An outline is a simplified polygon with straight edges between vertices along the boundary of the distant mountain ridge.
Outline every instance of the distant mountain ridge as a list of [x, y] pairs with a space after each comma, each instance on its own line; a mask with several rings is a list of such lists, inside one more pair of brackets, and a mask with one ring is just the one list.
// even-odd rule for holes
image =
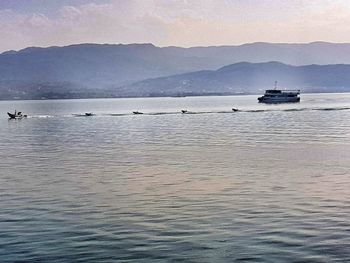
[[[172, 96], [181, 95], [228, 94], [253, 94], [260, 93], [265, 89], [272, 88], [275, 81], [278, 80], [281, 89], [300, 89], [304, 92], [350, 92], [350, 65], [341, 64], [335, 65], [316, 65], [296, 66], [288, 65], [278, 62], [256, 63], [241, 62], [234, 64], [225, 66], [217, 70], [210, 70], [200, 71], [165, 77], [145, 80], [129, 85], [123, 87], [123, 92], [127, 93], [131, 96], [136, 93], [142, 96], [162, 95], [164, 94]], [[158, 94], [154, 94], [157, 90], [162, 92]]]
[[[281, 86], [285, 78], [285, 86], [299, 86], [313, 88], [319, 91], [328, 90], [344, 90], [348, 84], [342, 70], [347, 70], [346, 66], [335, 65], [336, 69], [331, 66], [326, 69], [333, 73], [321, 71], [323, 75], [318, 82], [315, 76], [311, 78], [304, 74], [315, 74], [306, 67], [301, 74], [294, 66], [314, 64], [324, 65], [331, 64], [350, 64], [350, 44], [341, 44], [321, 42], [315, 42], [307, 44], [277, 44], [260, 42], [235, 46], [201, 47], [184, 48], [176, 47], [157, 47], [151, 44], [131, 44], [127, 45], [117, 44], [80, 44], [62, 47], [50, 47], [46, 48], [32, 47], [17, 51], [8, 51], [0, 54], [0, 99], [57, 98], [68, 98], [130, 96], [140, 96], [160, 94], [167, 94], [170, 88], [163, 83], [164, 79], [172, 80], [184, 78], [188, 72], [195, 83], [199, 83], [201, 78], [206, 89], [221, 93], [232, 92], [238, 92], [247, 93], [256, 92], [256, 88], [247, 84], [252, 84], [252, 80], [245, 79], [245, 74], [249, 74], [255, 78], [261, 80], [260, 87], [264, 86], [272, 79], [280, 79]], [[271, 61], [277, 61], [288, 65], [275, 66], [285, 75], [280, 77], [271, 71], [271, 65], [267, 64], [258, 66], [251, 64], [239, 63], [243, 61], [254, 63], [263, 63]], [[254, 70], [264, 70], [268, 69], [273, 76], [263, 78], [263, 73], [255, 75]], [[191, 90], [194, 94], [200, 94], [202, 89], [192, 83]], [[235, 73], [235, 78], [228, 77], [231, 71]], [[337, 74], [345, 78], [342, 82], [337, 78]], [[175, 89], [180, 90], [187, 85], [182, 84]], [[146, 89], [145, 83], [156, 86]], [[317, 65], [310, 65], [314, 70]], [[206, 86], [211, 82], [212, 88]], [[241, 70], [242, 75], [237, 74]], [[233, 81], [230, 85], [227, 81]], [[173, 87], [172, 81], [169, 85]], [[231, 89], [226, 88], [231, 85]]]

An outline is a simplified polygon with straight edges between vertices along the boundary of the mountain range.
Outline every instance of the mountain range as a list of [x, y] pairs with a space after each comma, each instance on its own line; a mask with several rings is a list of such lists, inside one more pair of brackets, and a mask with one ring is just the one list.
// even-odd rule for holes
[[[350, 65], [341, 64], [333, 65], [316, 65], [296, 66], [288, 65], [278, 62], [255, 63], [241, 62], [226, 66], [216, 70], [206, 70], [141, 81], [121, 88], [118, 90], [130, 96], [162, 96], [204, 95], [245, 94], [254, 94], [263, 92], [266, 89], [273, 88], [274, 83], [277, 79], [281, 86], [278, 88], [295, 89], [300, 89], [304, 92], [350, 92]], [[154, 88], [155, 86], [160, 92], [156, 94]]]
[[314, 42], [307, 44], [287, 44], [255, 43], [236, 46], [200, 47], [187, 48], [173, 47], [157, 47], [151, 44], [110, 45], [106, 44], [81, 44], [62, 47], [52, 47], [44, 48], [32, 47], [17, 51], [8, 51], [0, 54], [0, 99], [78, 98], [95, 97], [159, 96], [205, 95], [212, 94], [241, 94], [260, 93], [262, 89], [271, 87], [276, 79], [283, 88], [299, 88], [306, 92], [327, 92], [350, 91], [350, 49], [350, 44], [340, 44], [321, 42]]

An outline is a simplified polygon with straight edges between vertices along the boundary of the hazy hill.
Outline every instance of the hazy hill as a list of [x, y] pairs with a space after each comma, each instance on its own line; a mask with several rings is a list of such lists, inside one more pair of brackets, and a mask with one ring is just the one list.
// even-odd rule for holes
[[[28, 48], [18, 51], [10, 51], [0, 54], [0, 99], [23, 98], [69, 98], [115, 96], [124, 96], [128, 93], [126, 87], [132, 87], [132, 94], [140, 95], [134, 87], [140, 87], [144, 84], [129, 85], [143, 80], [204, 70], [215, 70], [223, 66], [243, 61], [258, 63], [258, 62], [277, 61], [293, 65], [318, 64], [350, 64], [350, 44], [336, 44], [320, 42], [316, 42], [308, 44], [283, 44], [255, 43], [236, 46], [204, 47], [183, 48], [175, 47], [168, 47], [160, 48], [150, 44], [110, 45], [90, 44], [82, 44], [63, 47], [35, 48], [37, 47]], [[217, 79], [217, 83], [213, 83], [211, 89], [218, 90], [221, 84], [231, 78], [221, 73], [222, 80]], [[203, 86], [208, 84], [205, 80], [206, 74], [220, 74], [221, 70], [216, 73], [208, 72], [198, 72], [193, 74], [199, 77], [203, 76]], [[151, 93], [163, 93], [159, 88], [165, 89], [169, 88], [158, 84]], [[331, 78], [331, 83], [321, 82], [319, 86], [333, 85], [336, 78]], [[241, 80], [234, 80], [238, 83], [242, 82], [241, 88], [249, 82], [240, 76]], [[309, 84], [297, 82], [298, 85]], [[236, 67], [243, 67], [243, 63]], [[275, 75], [272, 79], [279, 79]], [[241, 90], [246, 92], [251, 90]]]
[[277, 62], [259, 63], [254, 63], [242, 62], [223, 67], [215, 71], [207, 70], [147, 80], [124, 86], [121, 92], [129, 95], [136, 94], [143, 96], [162, 95], [168, 95], [172, 96], [181, 95], [222, 94], [258, 93], [268, 88], [272, 88], [276, 79], [280, 84], [280, 88], [295, 89], [300, 89], [304, 92], [350, 92], [350, 65], [339, 64], [337, 65], [318, 65], [296, 66], [288, 65]]
[[[179, 56], [201, 57], [205, 63], [209, 63], [212, 67], [211, 69], [216, 69], [221, 66], [245, 61], [254, 63], [274, 61], [278, 61], [286, 64], [297, 65], [301, 65], [318, 64], [322, 65], [331, 64], [350, 64], [350, 43], [339, 43], [315, 42], [304, 44], [267, 43], [261, 42], [257, 42], [235, 46], [223, 46], [201, 47], [194, 47], [185, 49], [176, 47], [171, 47], [165, 48], [171, 50]], [[208, 66], [206, 69], [210, 69]]]
[[160, 49], [150, 44], [134, 45], [106, 45], [82, 44], [63, 47], [37, 48], [29, 48], [16, 52], [6, 52], [0, 55], [0, 80], [4, 81], [31, 82], [59, 82], [66, 81], [78, 84], [87, 85], [106, 85], [111, 84], [116, 85], [142, 79], [167, 75], [187, 71], [178, 69], [180, 68], [173, 61], [161, 60]]

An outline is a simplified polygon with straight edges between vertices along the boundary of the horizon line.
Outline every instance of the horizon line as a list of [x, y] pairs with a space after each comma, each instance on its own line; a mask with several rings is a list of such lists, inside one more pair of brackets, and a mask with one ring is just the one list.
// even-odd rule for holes
[[57, 48], [70, 47], [74, 46], [85, 45], [103, 45], [116, 46], [120, 45], [124, 46], [133, 45], [149, 45], [153, 46], [157, 48], [175, 48], [188, 49], [199, 48], [222, 47], [238, 47], [248, 45], [260, 44], [283, 45], [299, 45], [322, 44], [332, 44], [339, 45], [350, 44], [350, 42], [333, 42], [318, 40], [319, 41], [305, 42], [267, 42], [263, 41], [249, 42], [239, 44], [235, 44], [229, 45], [231, 44], [213, 45], [203, 45], [184, 47], [186, 46], [166, 45], [164, 46], [160, 45], [156, 45], [150, 42], [145, 42], [123, 43], [106, 43], [88, 42], [76, 43], [65, 45], [59, 45], [37, 46], [28, 46], [17, 50], [13, 49], [7, 50], [0, 53], [0, 55], [11, 52], [19, 52], [27, 49], [38, 48], [36, 49]]

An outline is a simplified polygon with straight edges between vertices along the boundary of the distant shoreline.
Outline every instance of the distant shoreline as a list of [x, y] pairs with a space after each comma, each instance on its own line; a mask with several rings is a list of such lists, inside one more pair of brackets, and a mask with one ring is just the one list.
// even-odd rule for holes
[[[215, 94], [211, 93], [205, 94], [199, 94], [177, 95], [169, 95], [135, 96], [115, 96], [105, 97], [101, 96], [91, 97], [81, 97], [77, 98], [73, 97], [66, 97], [44, 98], [20, 98], [16, 99], [0, 98], [0, 101], [36, 101], [59, 100], [73, 100], [96, 99], [124, 99], [147, 98], [175, 98], [198, 97], [216, 97], [239, 96], [250, 96], [254, 95], [258, 96], [263, 94], [263, 92], [259, 93], [241, 93], [239, 94], [235, 93], [229, 94], [231, 93], [224, 93], [226, 94], [221, 93]], [[350, 92], [341, 92], [337, 91], [339, 92], [303, 92], [300, 94], [349, 94]]]

